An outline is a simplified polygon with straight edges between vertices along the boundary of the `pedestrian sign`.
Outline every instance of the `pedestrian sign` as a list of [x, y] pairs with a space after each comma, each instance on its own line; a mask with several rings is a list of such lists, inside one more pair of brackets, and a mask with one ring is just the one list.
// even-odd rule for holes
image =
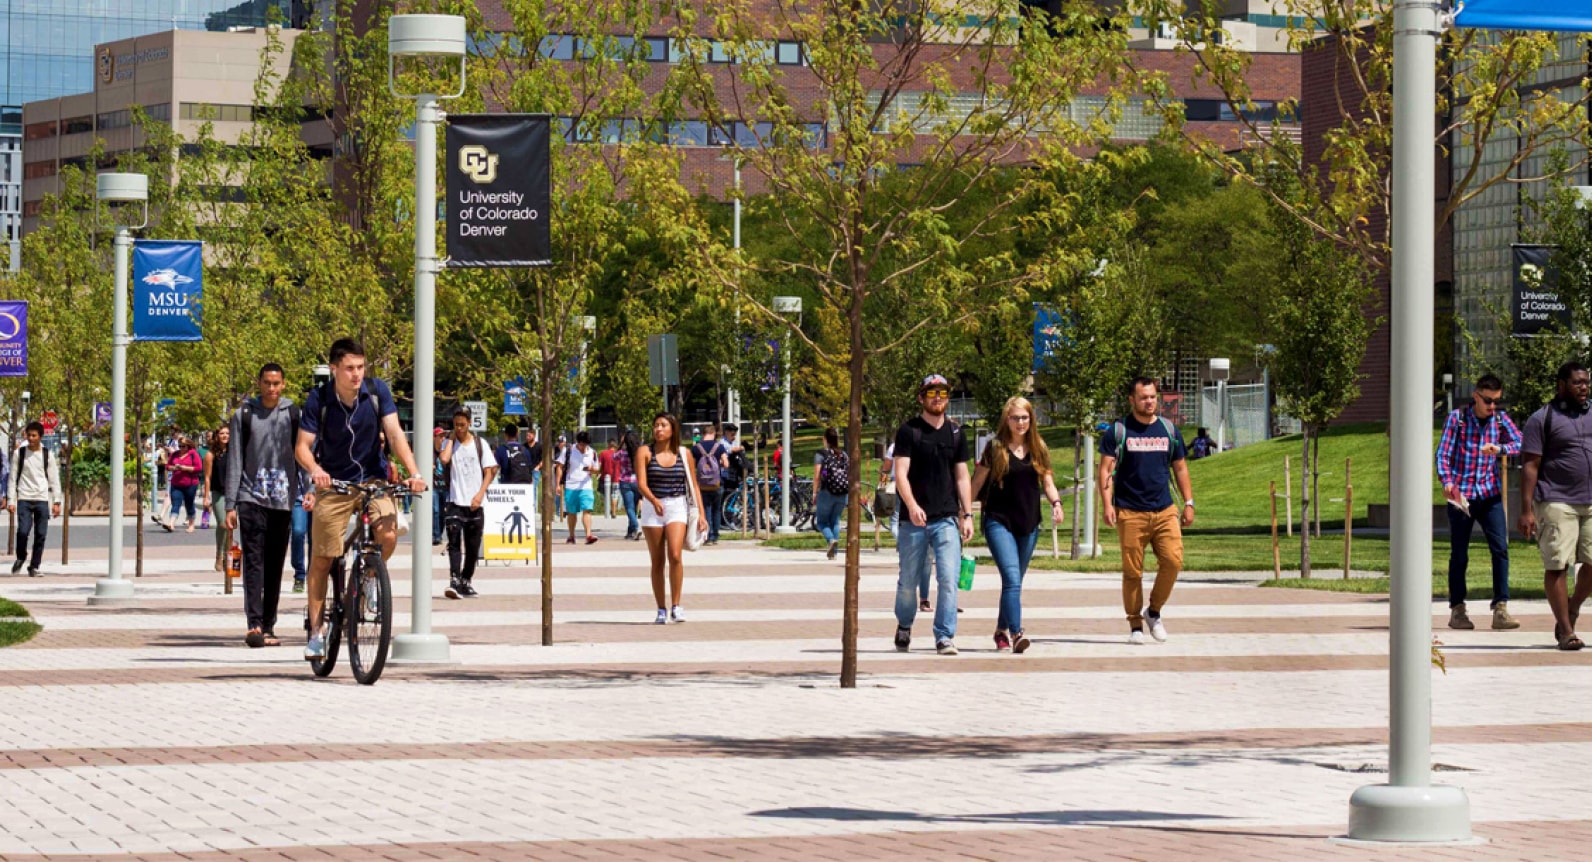
[[483, 507], [484, 526], [483, 535], [483, 558], [489, 560], [517, 560], [534, 561], [536, 557], [536, 514], [534, 484], [494, 484], [487, 487]]

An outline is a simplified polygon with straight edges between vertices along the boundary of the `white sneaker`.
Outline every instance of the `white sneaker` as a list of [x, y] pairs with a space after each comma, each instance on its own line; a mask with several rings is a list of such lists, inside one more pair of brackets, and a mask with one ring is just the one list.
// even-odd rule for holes
[[939, 655], [954, 656], [958, 655], [958, 650], [953, 641], [949, 639], [942, 639], [937, 644], [937, 651]]
[[1147, 644], [1143, 630], [1133, 630], [1130, 634], [1128, 640], [1128, 644], [1137, 646]]
[[673, 605], [670, 616], [673, 623], [683, 623], [685, 620], [682, 607], [678, 605]]
[[307, 660], [324, 659], [325, 655], [324, 639], [318, 634], [309, 639], [304, 650], [304, 658]]
[[1163, 643], [1167, 641], [1167, 631], [1160, 616], [1146, 616], [1145, 621], [1150, 635], [1157, 643]]
[[660, 625], [665, 625], [668, 621], [668, 614], [666, 610], [659, 608], [656, 615], [655, 624]]

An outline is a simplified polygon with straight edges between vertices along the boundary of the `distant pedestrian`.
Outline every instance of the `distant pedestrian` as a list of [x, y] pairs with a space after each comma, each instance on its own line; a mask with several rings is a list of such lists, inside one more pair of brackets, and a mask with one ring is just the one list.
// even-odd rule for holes
[[1476, 380], [1470, 404], [1448, 414], [1436, 455], [1437, 476], [1446, 496], [1451, 541], [1448, 574], [1450, 628], [1464, 630], [1475, 629], [1466, 612], [1468, 553], [1473, 527], [1480, 524], [1491, 556], [1493, 630], [1514, 630], [1521, 625], [1508, 613], [1509, 589], [1509, 561], [1508, 534], [1502, 490], [1500, 457], [1520, 454], [1523, 436], [1501, 406], [1503, 382], [1490, 372]]
[[837, 428], [829, 427], [824, 430], [825, 446], [816, 453], [814, 461], [813, 503], [816, 528], [828, 543], [827, 558], [832, 560], [837, 556], [839, 520], [849, 500], [850, 486], [850, 471], [848, 455], [840, 448]]
[[439, 425], [433, 429], [433, 450], [432, 515], [432, 543], [434, 547], [442, 543], [444, 535], [444, 510], [447, 497], [446, 472], [440, 455], [448, 442], [448, 431]]
[[519, 440], [519, 427], [511, 422], [503, 426], [503, 442], [494, 449], [494, 458], [500, 469], [494, 484], [500, 485], [534, 485], [536, 463], [531, 448]]
[[[651, 559], [651, 581], [657, 605], [656, 624], [686, 621], [681, 605], [684, 573], [682, 555], [687, 529], [706, 531], [707, 526], [694, 480], [692, 459], [682, 440], [678, 421], [671, 413], [660, 413], [654, 418], [652, 442], [637, 451], [636, 471], [639, 489], [645, 500], [640, 521]], [[690, 503], [695, 500], [699, 523], [688, 525]], [[669, 604], [665, 603], [665, 568], [667, 564]]]
[[612, 517], [613, 513], [612, 501], [616, 491], [613, 461], [618, 448], [616, 439], [610, 439], [603, 450], [598, 454], [599, 474], [598, 472], [599, 484], [598, 493], [603, 503], [603, 512], [606, 517]]
[[186, 514], [186, 532], [191, 533], [195, 530], [197, 497], [203, 485], [204, 463], [190, 436], [184, 435], [178, 439], [178, 451], [169, 459], [171, 506], [167, 521], [162, 526], [168, 532], [172, 532], [180, 510]]
[[692, 447], [691, 451], [695, 466], [696, 483], [700, 493], [708, 526], [707, 544], [715, 544], [719, 541], [720, 513], [722, 499], [722, 477], [728, 463], [728, 445], [718, 437], [719, 425], [714, 423], [701, 429], [701, 438]]
[[[50, 518], [60, 516], [62, 496], [58, 462], [51, 452], [42, 446], [44, 430], [42, 423], [33, 420], [25, 426], [25, 443], [13, 452], [10, 461], [7, 511], [17, 515], [17, 530], [15, 541], [17, 558], [12, 567], [12, 574], [17, 574], [26, 563], [29, 577], [39, 577]], [[32, 537], [31, 559], [28, 555], [30, 533]]]
[[207, 510], [214, 513], [216, 525], [216, 572], [225, 572], [225, 557], [231, 545], [232, 532], [226, 525], [226, 502], [225, 491], [231, 430], [226, 424], [213, 431], [210, 447], [204, 458], [204, 486], [207, 492]]
[[1021, 397], [1013, 397], [1005, 403], [996, 435], [986, 447], [972, 478], [972, 495], [982, 502], [982, 530], [1001, 577], [1002, 587], [994, 641], [998, 651], [1024, 652], [1030, 646], [1021, 619], [1021, 593], [1023, 581], [1039, 536], [1041, 517], [1040, 496], [1049, 502], [1053, 523], [1060, 523], [1065, 517], [1060, 495], [1055, 486], [1048, 448], [1038, 432], [1031, 403]]
[[555, 516], [561, 519], [565, 516], [564, 488], [560, 478], [562, 465], [569, 447], [563, 435], [557, 435], [553, 449], [553, 475]]
[[[1536, 536], [1545, 571], [1545, 592], [1555, 619], [1555, 639], [1561, 651], [1581, 650], [1583, 643], [1575, 631], [1580, 610], [1592, 593], [1592, 413], [1587, 409], [1592, 377], [1580, 362], [1567, 362], [1558, 369], [1556, 398], [1527, 419], [1521, 449], [1523, 460], [1522, 500], [1532, 502], [1522, 507], [1518, 528], [1526, 537]], [[1567, 585], [1569, 568], [1581, 564], [1572, 596]]]
[[623, 437], [623, 444], [617, 451], [614, 459], [615, 473], [619, 495], [627, 518], [627, 531], [625, 536], [626, 540], [639, 540], [642, 535], [638, 515], [638, 505], [640, 501], [640, 494], [635, 469], [636, 457], [639, 444], [635, 430], [625, 430]]
[[597, 453], [592, 449], [588, 432], [581, 431], [576, 434], [576, 443], [566, 448], [562, 459], [554, 465], [563, 491], [563, 507], [567, 521], [568, 531], [567, 544], [575, 544], [575, 526], [578, 518], [582, 521], [586, 545], [594, 544], [598, 539], [592, 534], [592, 512], [595, 500], [593, 489], [594, 479], [599, 469]]
[[440, 456], [447, 482], [448, 498], [443, 513], [448, 540], [450, 583], [445, 592], [446, 598], [457, 599], [479, 595], [473, 586], [473, 577], [480, 554], [485, 524], [483, 507], [486, 492], [499, 471], [493, 450], [471, 431], [472, 416], [469, 410], [460, 407], [452, 416], [452, 432], [446, 439]]
[[1216, 442], [1209, 435], [1208, 429], [1204, 427], [1198, 427], [1194, 440], [1190, 442], [1188, 460], [1197, 460], [1208, 457], [1216, 452]]
[[[1130, 628], [1129, 644], [1144, 645], [1146, 624], [1150, 634], [1158, 643], [1168, 640], [1161, 612], [1171, 594], [1183, 560], [1182, 528], [1193, 524], [1195, 512], [1184, 441], [1171, 421], [1157, 415], [1159, 400], [1158, 383], [1149, 377], [1138, 377], [1127, 387], [1132, 413], [1114, 424], [1102, 439], [1098, 478], [1104, 523], [1117, 528], [1121, 549], [1124, 606]], [[1144, 603], [1142, 579], [1146, 546], [1154, 548], [1158, 569], [1147, 609]], [[1180, 513], [1174, 503], [1169, 487], [1174, 474], [1184, 502]]]
[[303, 508], [303, 497], [308, 485], [301, 473], [298, 492], [293, 498], [291, 514], [291, 542], [290, 561], [294, 576], [292, 593], [304, 593], [307, 575], [307, 559], [310, 531], [310, 513]]
[[269, 362], [261, 367], [256, 380], [258, 394], [246, 400], [231, 416], [230, 434], [239, 444], [227, 458], [224, 496], [227, 506], [225, 526], [237, 533], [242, 554], [244, 598], [247, 627], [245, 642], [252, 648], [280, 645], [274, 629], [278, 614], [283, 567], [291, 542], [293, 503], [303, 492], [295, 451], [301, 418], [299, 408], [282, 394], [286, 383], [281, 365]]
[[962, 544], [972, 536], [971, 482], [967, 464], [970, 456], [968, 442], [961, 427], [946, 416], [950, 393], [949, 381], [939, 374], [926, 376], [919, 388], [920, 415], [909, 420], [897, 431], [893, 465], [900, 502], [909, 516], [900, 524], [897, 540], [899, 576], [894, 610], [898, 625], [894, 639], [896, 650], [904, 652], [910, 648], [911, 630], [917, 612], [919, 585], [933, 574], [938, 582], [933, 629], [937, 651], [943, 655], [956, 655], [957, 591]]

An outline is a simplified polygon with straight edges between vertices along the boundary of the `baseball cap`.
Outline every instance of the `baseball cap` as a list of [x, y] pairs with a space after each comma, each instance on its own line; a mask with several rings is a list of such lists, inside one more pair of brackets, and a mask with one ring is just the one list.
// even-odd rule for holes
[[944, 386], [948, 388], [950, 384], [944, 376], [937, 374], [932, 374], [924, 378], [919, 388], [920, 392], [925, 389], [935, 386]]
[[435, 427], [433, 432], [434, 436], [441, 436], [446, 434], [447, 432], [442, 426]]

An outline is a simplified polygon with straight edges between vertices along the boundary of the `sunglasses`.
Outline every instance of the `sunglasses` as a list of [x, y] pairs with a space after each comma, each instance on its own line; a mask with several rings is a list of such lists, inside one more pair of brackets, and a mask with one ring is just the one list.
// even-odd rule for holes
[[1484, 405], [1495, 406], [1501, 404], [1503, 400], [1502, 397], [1492, 398], [1484, 396], [1478, 395], [1477, 396]]
[[942, 398], [948, 398], [950, 394], [950, 389], [943, 387], [936, 387], [922, 390], [922, 394], [927, 397]]

